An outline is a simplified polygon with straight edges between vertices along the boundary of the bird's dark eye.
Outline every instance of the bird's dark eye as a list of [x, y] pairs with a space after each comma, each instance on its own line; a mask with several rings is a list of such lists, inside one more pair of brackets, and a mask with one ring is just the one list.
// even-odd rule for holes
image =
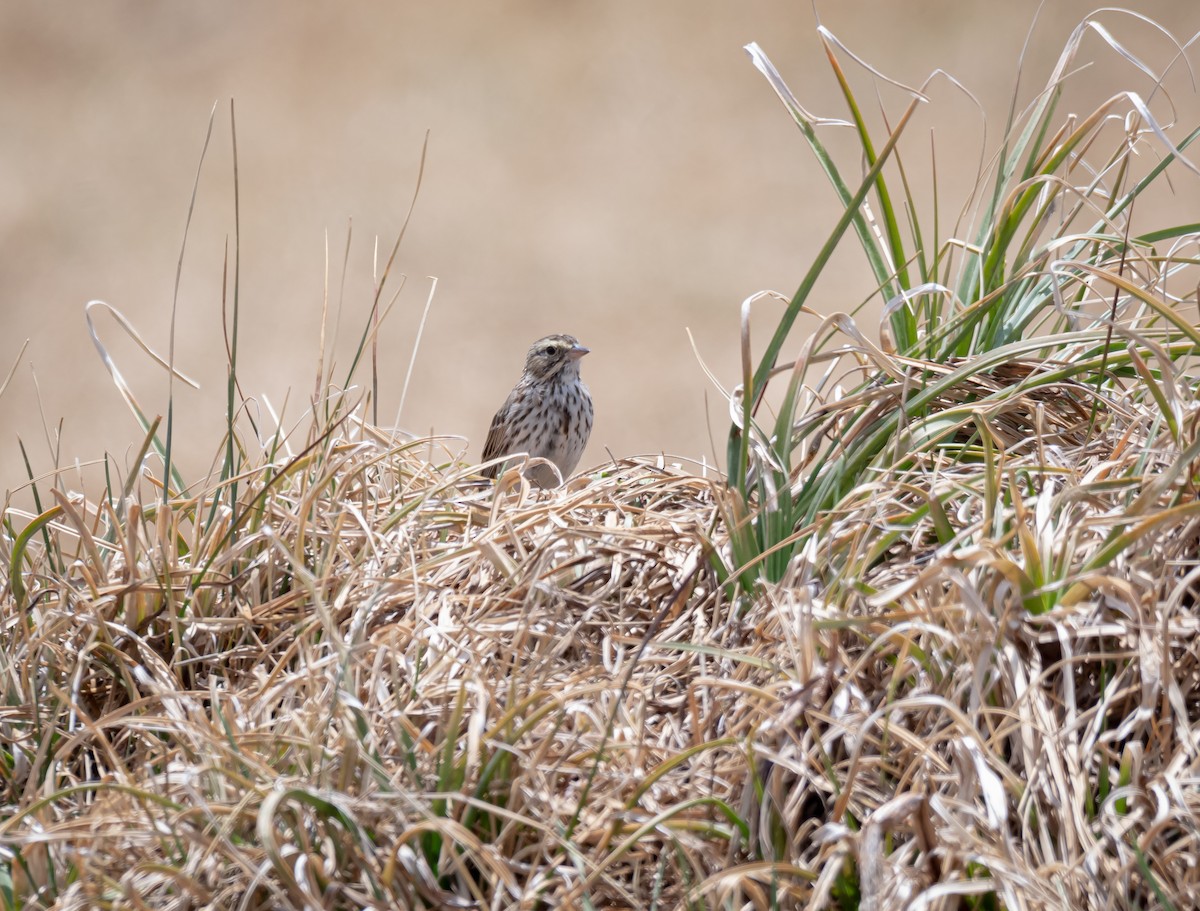
[[543, 348], [543, 354], [549, 357], [555, 355], [557, 351], [556, 346], [550, 345]]

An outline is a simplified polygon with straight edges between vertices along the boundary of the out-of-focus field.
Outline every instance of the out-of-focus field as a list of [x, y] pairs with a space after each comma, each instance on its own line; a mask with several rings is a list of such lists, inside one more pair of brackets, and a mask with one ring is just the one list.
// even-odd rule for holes
[[[834, 196], [782, 106], [740, 48], [758, 40], [814, 114], [844, 116], [809, 5], [800, 3], [544, 2], [445, 4], [44, 3], [8, 0], [0, 12], [0, 308], [4, 308], [0, 358], [5, 371], [27, 337], [29, 352], [0, 404], [0, 487], [16, 487], [24, 477], [16, 437], [24, 437], [38, 473], [53, 464], [43, 427], [64, 418], [60, 462], [124, 454], [141, 435], [87, 338], [83, 304], [98, 297], [121, 309], [165, 355], [178, 253], [210, 108], [221, 100], [182, 269], [175, 361], [203, 390], [176, 387], [182, 465], [189, 480], [206, 469], [222, 432], [225, 360], [220, 317], [223, 253], [233, 231], [228, 98], [236, 102], [241, 202], [242, 381], [244, 390], [297, 417], [313, 387], [328, 255], [330, 296], [344, 301], [335, 354], [345, 367], [369, 311], [376, 237], [384, 260], [408, 209], [425, 132], [432, 132], [424, 182], [398, 264], [409, 280], [382, 333], [380, 413], [391, 424], [429, 279], [439, 281], [401, 426], [469, 436], [476, 459], [489, 418], [516, 376], [528, 341], [549, 331], [571, 331], [594, 349], [584, 366], [598, 409], [586, 466], [615, 455], [661, 451], [709, 459], [705, 388], [684, 328], [725, 384], [736, 383], [738, 306], [750, 293], [770, 287], [790, 295], [839, 214]], [[948, 234], [982, 157], [995, 151], [1014, 84], [1013, 64], [1038, 4], [840, 0], [821, 4], [822, 23], [865, 60], [908, 86], [943, 68], [976, 94], [984, 113], [943, 78], [930, 83], [931, 100], [908, 131], [935, 137], [943, 231]], [[1046, 9], [1027, 54], [1021, 100], [1043, 84], [1068, 33], [1093, 4], [1055, 0]], [[1148, 81], [1091, 35], [1093, 66], [1068, 97], [1084, 112], [1123, 87], [1150, 94]], [[105, 321], [100, 328], [147, 411], [165, 410], [167, 378]], [[816, 299], [826, 311], [852, 308], [873, 291], [850, 239], [841, 255], [841, 282], [826, 281]], [[1149, 26], [1106, 13], [1119, 37], [1159, 72], [1170, 63]], [[1195, 0], [1135, 4], [1186, 41], [1200, 26]], [[1177, 64], [1166, 85], [1186, 126], [1200, 119], [1185, 68]], [[1162, 197], [1173, 223], [1197, 220], [1200, 201]], [[725, 408], [710, 388], [707, 403], [720, 449]], [[906, 160], [917, 188], [930, 185], [927, 160]], [[882, 98], [898, 114], [906, 93], [884, 85]], [[850, 70], [862, 100], [873, 96], [865, 72]], [[351, 220], [353, 235], [343, 288], [342, 263]]]

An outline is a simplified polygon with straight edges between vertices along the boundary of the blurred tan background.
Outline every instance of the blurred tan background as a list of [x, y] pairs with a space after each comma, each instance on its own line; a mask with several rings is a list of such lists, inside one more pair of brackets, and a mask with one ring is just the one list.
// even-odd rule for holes
[[[468, 436], [476, 460], [490, 417], [516, 378], [528, 343], [551, 330], [572, 332], [594, 349], [583, 365], [598, 407], [594, 437], [584, 460], [662, 451], [711, 460], [704, 392], [720, 449], [726, 409], [696, 364], [684, 327], [726, 385], [737, 382], [739, 302], [761, 288], [791, 294], [839, 214], [831, 191], [782, 105], [740, 48], [758, 40], [810, 111], [839, 118], [845, 112], [817, 41], [814, 9], [794, 0], [739, 3], [535, 0], [500, 3], [45, 2], [8, 0], [0, 8], [0, 369], [6, 372], [26, 337], [30, 348], [0, 406], [0, 488], [23, 483], [18, 433], [42, 472], [52, 464], [42, 422], [65, 418], [60, 457], [67, 463], [113, 453], [123, 462], [141, 436], [87, 338], [83, 304], [97, 297], [122, 310], [158, 350], [166, 354], [172, 291], [189, 198], [212, 104], [220, 101], [182, 271], [176, 364], [203, 384], [200, 393], [176, 386], [183, 466], [190, 481], [208, 468], [223, 428], [224, 364], [220, 311], [223, 248], [234, 226], [228, 99], [236, 102], [241, 198], [242, 387], [299, 420], [313, 384], [328, 247], [336, 303], [349, 221], [353, 231], [336, 354], [343, 371], [369, 311], [375, 237], [385, 259], [409, 206], [425, 131], [432, 134], [423, 186], [397, 265], [409, 280], [382, 333], [380, 418], [392, 423], [430, 275], [439, 283], [400, 426]], [[1035, 2], [830, 0], [819, 5], [822, 23], [872, 65], [912, 86], [942, 67], [977, 95], [988, 116], [987, 152], [997, 144]], [[978, 109], [942, 79], [909, 134], [906, 159], [918, 186], [928, 186], [929, 131], [936, 136], [943, 225], [948, 232], [978, 164], [983, 137]], [[1022, 102], [1042, 86], [1065, 39], [1094, 3], [1047, 2], [1024, 67]], [[1078, 111], [1125, 87], [1148, 93], [1149, 82], [1092, 35], [1082, 58], [1097, 60], [1068, 97]], [[102, 332], [147, 411], [165, 411], [166, 376], [102, 319]], [[872, 290], [861, 256], [851, 239], [817, 299], [826, 311], [852, 308]], [[1106, 13], [1100, 20], [1159, 71], [1171, 60], [1170, 44], [1133, 18]], [[1186, 41], [1200, 28], [1200, 5], [1193, 0], [1132, 3]], [[1178, 63], [1168, 83], [1186, 129], [1198, 122], [1195, 92]], [[1200, 215], [1198, 181], [1177, 171], [1178, 211]], [[851, 138], [827, 134], [848, 177], [859, 173]], [[875, 98], [869, 77], [843, 56], [864, 105]], [[903, 92], [881, 89], [893, 116], [904, 107]]]

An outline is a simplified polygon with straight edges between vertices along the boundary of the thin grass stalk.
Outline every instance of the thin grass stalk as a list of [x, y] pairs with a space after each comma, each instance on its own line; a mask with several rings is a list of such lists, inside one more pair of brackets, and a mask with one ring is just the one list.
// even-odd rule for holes
[[[206, 133], [194, 178], [176, 270], [171, 309], [168, 349], [168, 387], [165, 441], [163, 449], [165, 479], [172, 476], [172, 453], [174, 422], [174, 396], [176, 324], [178, 311], [178, 300], [188, 236], [198, 195], [199, 181], [211, 136], [217, 107], [215, 102], [209, 117]], [[162, 495], [164, 507], [171, 497], [170, 486], [164, 479]]]
[[[816, 281], [831, 257], [847, 227], [860, 215], [858, 210], [875, 183], [876, 178], [891, 155], [918, 102], [914, 100], [908, 107], [880, 153], [879, 158], [869, 170], [838, 221], [788, 305], [751, 379], [750, 388], [743, 389], [743, 428], [751, 427], [753, 412], [765, 391], [768, 379], [792, 327]], [[749, 455], [749, 430], [741, 430], [736, 427], [731, 431], [729, 446], [729, 461], [732, 471], [731, 481], [746, 495], [747, 474]]]
[[[223, 274], [222, 297], [222, 326], [227, 356], [226, 419], [226, 437], [225, 458], [219, 477], [222, 482], [229, 481], [228, 493], [231, 509], [238, 500], [238, 484], [236, 478], [242, 468], [240, 462], [235, 460], [236, 416], [237, 412], [236, 397], [238, 386], [238, 372], [240, 304], [240, 183], [239, 179], [235, 108], [231, 98], [230, 110], [233, 191], [234, 245], [232, 304], [232, 315], [230, 323], [225, 320], [226, 286], [224, 281], [227, 271]], [[213, 510], [217, 507], [218, 500], [214, 497]], [[210, 513], [210, 521], [215, 513]]]

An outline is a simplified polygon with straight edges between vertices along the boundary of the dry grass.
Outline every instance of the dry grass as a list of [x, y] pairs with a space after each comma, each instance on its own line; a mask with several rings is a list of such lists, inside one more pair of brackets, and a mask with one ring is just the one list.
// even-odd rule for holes
[[[727, 550], [719, 484], [669, 468], [622, 462], [547, 495], [512, 486], [497, 495], [420, 441], [399, 446], [348, 419], [288, 463], [244, 473], [238, 511], [219, 506], [220, 490], [145, 508], [64, 496], [46, 528], [52, 546], [4, 552], [23, 566], [24, 589], [4, 598], [4, 843], [12, 853], [13, 887], [23, 907], [359, 908], [364, 907], [711, 907], [900, 906], [910, 896], [993, 894], [1003, 907], [1149, 907], [1157, 887], [1183, 908], [1196, 901], [1196, 725], [1200, 660], [1196, 650], [1197, 502], [1188, 472], [1162, 485], [1195, 436], [1195, 403], [1187, 403], [1188, 439], [1176, 442], [1131, 402], [1112, 402], [1104, 431], [1012, 458], [1002, 499], [972, 466], [917, 464], [900, 485], [861, 490], [793, 565], [793, 577], [749, 599], [718, 583], [712, 556]], [[823, 552], [861, 555], [895, 527], [892, 513], [940, 491], [959, 538], [938, 547], [932, 520], [909, 525], [836, 604]], [[1137, 553], [1091, 569], [1095, 556], [1140, 495], [1146, 529]], [[1077, 595], [1040, 616], [1028, 610], [1030, 565], [1038, 560]]]

